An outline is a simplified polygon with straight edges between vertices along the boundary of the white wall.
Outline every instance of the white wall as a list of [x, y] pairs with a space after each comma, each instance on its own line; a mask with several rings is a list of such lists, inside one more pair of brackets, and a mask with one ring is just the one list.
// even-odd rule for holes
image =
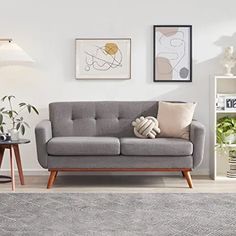
[[[24, 0], [9, 0], [0, 2], [0, 37], [10, 37], [36, 60], [34, 67], [0, 67], [0, 95], [15, 94], [19, 99], [36, 105], [40, 111], [40, 116], [28, 119], [33, 129], [26, 134], [31, 138], [32, 143], [21, 147], [22, 152], [23, 166], [25, 170], [42, 169], [37, 162], [34, 135], [35, 124], [48, 116], [47, 108], [49, 103], [54, 101], [89, 100], [157, 100], [164, 99], [173, 100], [196, 101], [198, 105], [195, 117], [205, 124], [207, 128], [207, 136], [205, 158], [203, 163], [199, 169], [201, 173], [207, 173], [209, 166], [209, 75], [221, 72], [221, 66], [218, 58], [223, 46], [235, 44], [236, 4], [234, 0], [217, 1], [213, 0], [181, 0], [177, 1], [169, 0], [150, 0], [146, 1], [122, 0], [102, 0], [96, 1], [76, 0], [64, 1], [52, 0], [48, 1]], [[75, 80], [75, 56], [74, 39], [85, 37], [132, 37], [132, 79], [127, 81], [81, 81]], [[153, 63], [153, 55], [152, 28], [153, 24], [193, 24], [193, 83], [153, 83], [152, 67]], [[7, 158], [2, 165], [4, 169], [9, 168]]]

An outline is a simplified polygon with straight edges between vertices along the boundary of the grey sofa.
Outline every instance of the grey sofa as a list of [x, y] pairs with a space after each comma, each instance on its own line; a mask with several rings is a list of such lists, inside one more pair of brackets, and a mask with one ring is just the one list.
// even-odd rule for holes
[[203, 158], [205, 131], [204, 126], [197, 121], [193, 121], [190, 128], [190, 140], [171, 138], [143, 139], [136, 138], [133, 133], [131, 122], [139, 116], [155, 116], [158, 112], [158, 102], [153, 101], [137, 102], [63, 102], [51, 103], [49, 106], [49, 113], [50, 119], [42, 121], [35, 128], [37, 148], [38, 160], [41, 166], [49, 170], [50, 174], [47, 187], [50, 188], [55, 181], [58, 171], [126, 171], [130, 172], [135, 171], [181, 171], [183, 175], [186, 179], [190, 188], [192, 187], [192, 183], [190, 171], [200, 165]]

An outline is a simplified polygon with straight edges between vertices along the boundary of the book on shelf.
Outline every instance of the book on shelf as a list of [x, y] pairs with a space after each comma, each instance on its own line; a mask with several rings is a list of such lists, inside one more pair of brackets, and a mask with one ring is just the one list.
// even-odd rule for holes
[[236, 178], [236, 173], [232, 173], [229, 171], [227, 171], [227, 177]]
[[236, 178], [236, 152], [235, 150], [231, 150], [230, 152], [229, 150], [229, 159], [228, 157], [229, 170], [227, 172], [226, 176], [230, 178]]
[[229, 153], [229, 157], [231, 158], [235, 158], [236, 160], [236, 150], [230, 150]]
[[236, 163], [236, 160], [234, 159], [229, 159], [229, 163]]
[[229, 162], [236, 162], [236, 157], [233, 157], [229, 156]]

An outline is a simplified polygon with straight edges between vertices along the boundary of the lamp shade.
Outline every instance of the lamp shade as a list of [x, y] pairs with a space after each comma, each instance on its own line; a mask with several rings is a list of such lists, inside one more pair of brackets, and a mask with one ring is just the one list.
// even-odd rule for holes
[[26, 63], [30, 63], [34, 62], [32, 58], [20, 47], [15, 43], [11, 42], [0, 42], [0, 64], [6, 64], [8, 65]]

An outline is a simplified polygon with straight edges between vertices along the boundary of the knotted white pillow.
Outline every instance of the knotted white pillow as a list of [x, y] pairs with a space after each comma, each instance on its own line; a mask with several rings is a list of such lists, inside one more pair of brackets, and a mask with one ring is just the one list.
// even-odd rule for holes
[[160, 130], [158, 126], [158, 122], [156, 118], [150, 116], [146, 117], [141, 116], [141, 117], [136, 119], [136, 120], [132, 122], [132, 126], [134, 127], [134, 133], [137, 137], [142, 138], [150, 138], [154, 139], [160, 132]]

